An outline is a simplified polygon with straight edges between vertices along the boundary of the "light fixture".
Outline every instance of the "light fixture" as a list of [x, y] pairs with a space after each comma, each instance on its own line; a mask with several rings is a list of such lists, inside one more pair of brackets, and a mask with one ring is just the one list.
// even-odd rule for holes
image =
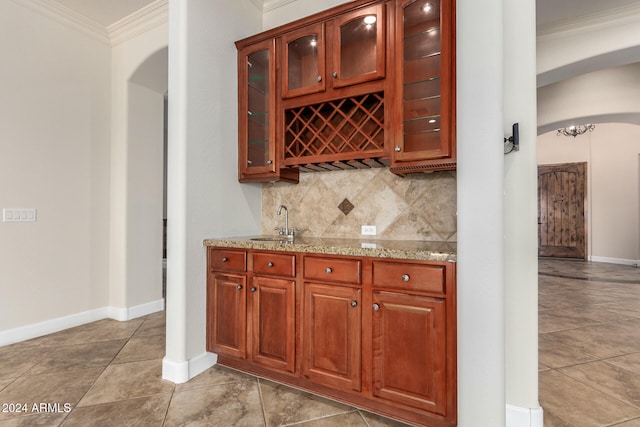
[[310, 43], [310, 44], [312, 47], [316, 47], [317, 45], [317, 41], [316, 39], [312, 39]]
[[582, 134], [592, 131], [596, 128], [594, 124], [587, 124], [585, 125], [574, 125], [564, 128], [558, 129], [556, 135], [559, 136], [561, 135], [575, 137]]
[[425, 3], [422, 8], [423, 12], [427, 13], [431, 10], [432, 6], [430, 3]]
[[377, 17], [374, 15], [369, 15], [364, 17], [364, 23], [368, 25], [372, 25], [373, 24], [377, 21]]

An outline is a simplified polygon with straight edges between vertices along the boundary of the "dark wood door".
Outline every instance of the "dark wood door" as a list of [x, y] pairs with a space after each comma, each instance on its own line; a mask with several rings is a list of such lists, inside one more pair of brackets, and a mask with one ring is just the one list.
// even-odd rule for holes
[[244, 359], [246, 355], [246, 338], [247, 334], [246, 321], [246, 279], [244, 275], [223, 274], [210, 272], [209, 288], [207, 293], [208, 333], [208, 350], [219, 354], [232, 356]]
[[447, 393], [446, 320], [445, 300], [441, 299], [384, 292], [373, 292], [373, 391], [375, 396], [435, 413], [445, 415], [447, 411], [446, 404]]
[[315, 382], [348, 391], [353, 390], [359, 391], [361, 386], [361, 289], [342, 286], [311, 284], [306, 283], [305, 288], [304, 315], [304, 340], [303, 375]]
[[254, 276], [250, 290], [251, 296], [252, 332], [252, 360], [262, 365], [294, 373], [295, 367], [295, 281], [293, 280], [259, 277]]
[[543, 165], [538, 166], [538, 192], [539, 256], [571, 258], [580, 258], [585, 259], [587, 254], [586, 247], [585, 209], [586, 187], [586, 163], [569, 163], [571, 164]]

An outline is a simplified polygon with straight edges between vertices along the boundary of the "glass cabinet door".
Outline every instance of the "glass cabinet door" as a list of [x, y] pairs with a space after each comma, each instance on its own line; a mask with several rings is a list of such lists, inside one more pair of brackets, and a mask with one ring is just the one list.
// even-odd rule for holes
[[333, 87], [340, 87], [385, 77], [385, 28], [384, 5], [380, 4], [335, 18], [333, 25], [333, 52], [331, 73], [333, 80]]
[[398, 65], [397, 71], [400, 83], [398, 87], [402, 101], [402, 129], [394, 149], [394, 159], [399, 160], [435, 159], [451, 156], [450, 134], [452, 102], [451, 89], [452, 81], [451, 50], [442, 30], [442, 4], [449, 0], [400, 0], [396, 11], [397, 45]]
[[287, 34], [282, 37], [282, 44], [284, 52], [282, 61], [283, 73], [282, 97], [286, 98], [318, 92], [325, 90], [325, 61], [324, 38], [324, 24], [316, 24]]
[[273, 58], [275, 49], [273, 39], [253, 46], [239, 53], [239, 62], [240, 94], [239, 98], [240, 118], [240, 154], [239, 158], [241, 178], [243, 174], [275, 172], [275, 152], [274, 148], [275, 134], [274, 116], [275, 112], [275, 87]]

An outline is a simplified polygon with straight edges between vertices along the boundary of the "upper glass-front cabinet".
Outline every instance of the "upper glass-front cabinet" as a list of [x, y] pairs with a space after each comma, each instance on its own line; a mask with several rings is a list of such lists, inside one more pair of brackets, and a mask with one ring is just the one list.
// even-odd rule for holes
[[275, 173], [275, 124], [274, 120], [275, 106], [275, 85], [272, 77], [276, 68], [273, 62], [275, 47], [272, 39], [262, 43], [254, 45], [239, 52], [239, 134], [240, 141], [239, 148], [239, 174], [241, 180], [253, 174]]
[[331, 74], [333, 87], [341, 87], [360, 83], [385, 77], [385, 29], [386, 23], [384, 13], [384, 3], [370, 7], [340, 16], [333, 21], [333, 49]]
[[[282, 63], [283, 72], [282, 97], [289, 98], [324, 91], [328, 88], [338, 88], [385, 77], [385, 24], [384, 3], [373, 6], [342, 15], [325, 23], [316, 24], [282, 35], [282, 48], [284, 52]], [[331, 44], [326, 46], [325, 31], [330, 34]]]
[[325, 73], [324, 24], [317, 24], [286, 34], [282, 36], [282, 43], [284, 51], [283, 62], [283, 79], [282, 96], [286, 98], [304, 95], [325, 90]]
[[395, 161], [404, 161], [452, 158], [455, 154], [452, 138], [453, 102], [453, 88], [452, 33], [450, 21], [452, 2], [448, 0], [398, 0], [396, 12], [396, 46], [398, 83], [396, 87], [402, 100], [402, 110], [401, 131], [396, 139], [393, 156]]

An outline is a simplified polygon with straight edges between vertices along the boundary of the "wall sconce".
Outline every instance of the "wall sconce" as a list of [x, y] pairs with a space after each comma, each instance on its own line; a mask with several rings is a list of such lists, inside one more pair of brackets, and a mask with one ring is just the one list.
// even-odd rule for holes
[[562, 128], [557, 130], [557, 136], [570, 136], [575, 138], [576, 136], [581, 135], [589, 131], [593, 131], [595, 128], [595, 124], [588, 124], [584, 125], [573, 125], [568, 127]]
[[519, 123], [514, 123], [512, 126], [512, 136], [508, 137], [509, 138], [504, 137], [504, 155], [511, 153], [513, 151], [519, 151]]

